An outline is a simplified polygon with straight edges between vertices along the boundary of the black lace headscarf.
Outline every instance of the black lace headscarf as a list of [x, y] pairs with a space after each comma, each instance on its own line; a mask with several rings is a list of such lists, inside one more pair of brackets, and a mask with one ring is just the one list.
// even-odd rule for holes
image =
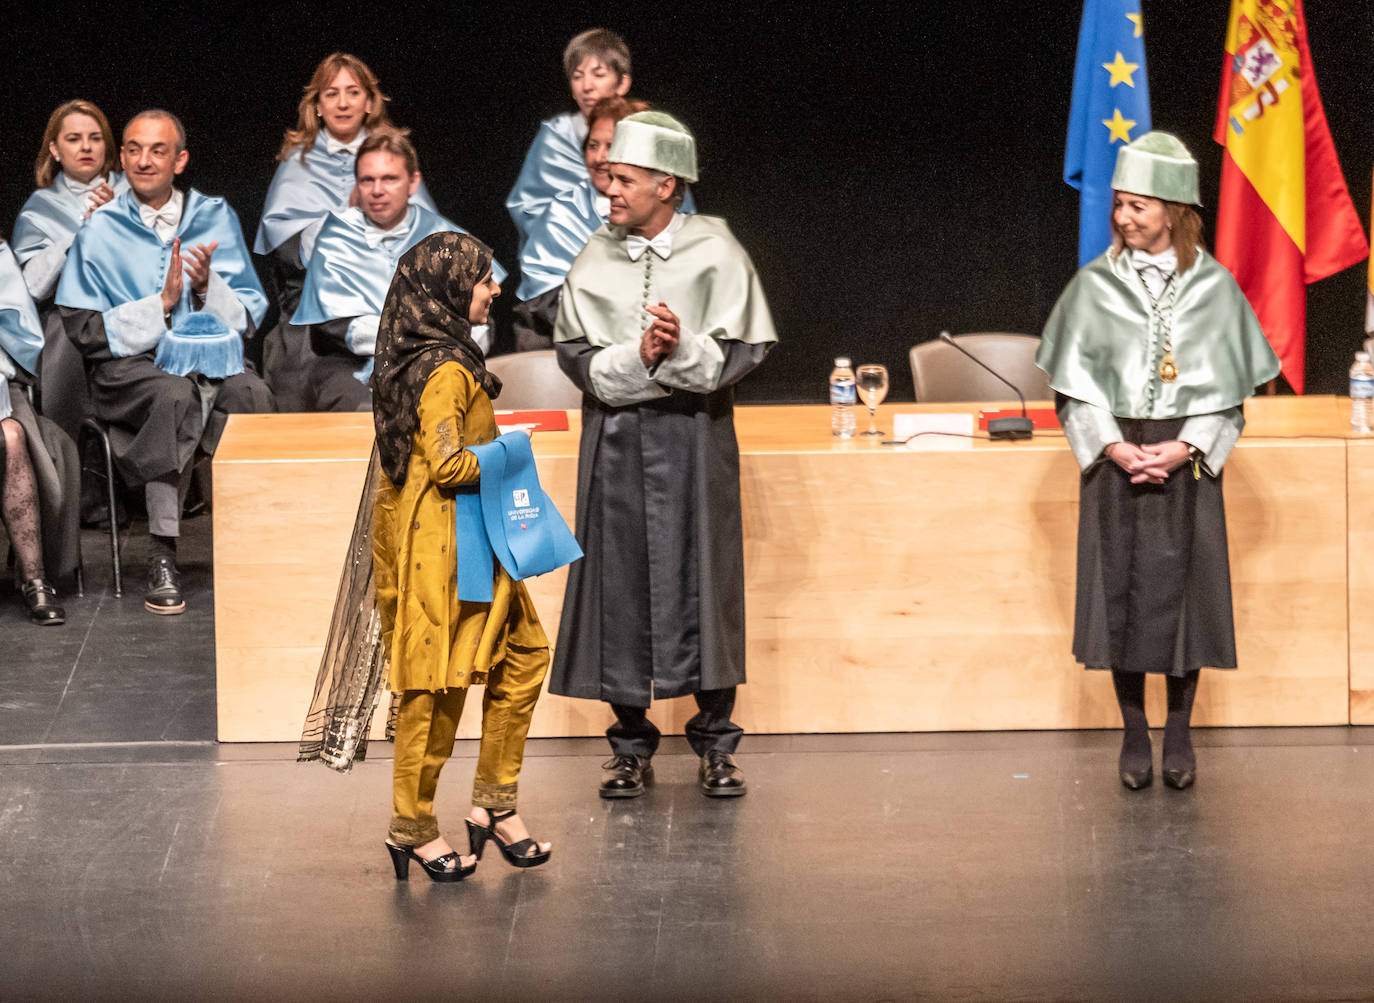
[[417, 410], [428, 378], [438, 366], [454, 360], [467, 369], [492, 400], [500, 393], [501, 381], [485, 368], [482, 351], [472, 338], [468, 316], [474, 287], [485, 278], [493, 263], [493, 251], [470, 235], [444, 231], [424, 239], [401, 257], [389, 289], [381, 317], [372, 379], [373, 410], [381, 467], [394, 486], [405, 482], [410, 454], [419, 424]]

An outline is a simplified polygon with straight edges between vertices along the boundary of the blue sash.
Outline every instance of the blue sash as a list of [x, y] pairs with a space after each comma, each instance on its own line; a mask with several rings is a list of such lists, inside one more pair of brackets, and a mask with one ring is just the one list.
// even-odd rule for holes
[[503, 434], [491, 443], [467, 448], [477, 457], [482, 471], [478, 493], [462, 492], [455, 497], [455, 515], [458, 598], [463, 601], [492, 602], [493, 553], [514, 581], [545, 574], [579, 559], [584, 555], [570, 529], [540, 486], [528, 435], [520, 432]]

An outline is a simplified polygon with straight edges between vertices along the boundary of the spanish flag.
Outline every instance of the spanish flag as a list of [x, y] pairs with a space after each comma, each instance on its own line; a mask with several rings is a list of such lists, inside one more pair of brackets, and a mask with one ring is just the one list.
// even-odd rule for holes
[[[1367, 334], [1374, 334], [1374, 252], [1370, 256], [1367, 284], [1366, 320], [1365, 329]], [[1371, 199], [1371, 237], [1374, 238], [1374, 199]]]
[[1233, 0], [1226, 39], [1226, 53], [1214, 139], [1224, 147], [1216, 239], [1216, 258], [1234, 274], [1281, 361], [1283, 375], [1297, 393], [1304, 390], [1305, 286], [1365, 259], [1369, 246], [1342, 174], [1319, 94], [1309, 47], [1301, 0]]

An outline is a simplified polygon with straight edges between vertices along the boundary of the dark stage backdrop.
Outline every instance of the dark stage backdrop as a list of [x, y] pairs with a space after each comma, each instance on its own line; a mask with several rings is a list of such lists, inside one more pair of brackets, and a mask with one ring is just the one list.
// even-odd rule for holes
[[[834, 354], [885, 363], [893, 374], [893, 399], [912, 399], [905, 349], [946, 329], [1038, 331], [1076, 263], [1076, 194], [1060, 180], [1080, 3], [838, 4], [819, 15], [772, 4], [680, 5], [282, 3], [254, 8], [25, 5], [27, 23], [7, 23], [0, 224], [7, 233], [32, 184], [32, 162], [48, 112], [60, 101], [80, 94], [100, 104], [118, 129], [141, 106], [162, 105], [182, 115], [189, 132], [191, 185], [231, 200], [251, 240], [282, 135], [314, 63], [334, 48], [355, 52], [377, 71], [397, 122], [413, 129], [422, 169], [442, 211], [495, 246], [502, 261], [515, 269], [515, 233], [502, 204], [540, 119], [571, 107], [560, 64], [561, 47], [574, 32], [598, 24], [618, 29], [633, 49], [635, 94], [683, 117], [699, 138], [702, 181], [695, 189], [702, 211], [724, 216], [756, 262], [775, 315], [782, 344], [738, 392], [750, 402], [821, 402]], [[1211, 140], [1229, 2], [1144, 1], [1147, 53], [1155, 125], [1178, 133], [1202, 162], [1202, 199], [1216, 204], [1221, 151]], [[1368, 221], [1374, 146], [1373, 4], [1345, 0], [1308, 0], [1311, 43], [1335, 140], [1360, 215]], [[1311, 392], [1339, 392], [1364, 323], [1363, 267], [1356, 267], [1309, 289], [1308, 367]]]

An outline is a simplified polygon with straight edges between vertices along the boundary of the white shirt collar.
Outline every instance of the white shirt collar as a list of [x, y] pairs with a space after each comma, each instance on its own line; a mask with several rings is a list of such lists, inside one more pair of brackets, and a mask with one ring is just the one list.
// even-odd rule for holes
[[626, 251], [631, 261], [637, 261], [650, 248], [661, 260], [667, 260], [671, 254], [674, 235], [683, 227], [686, 216], [678, 211], [666, 227], [651, 239], [632, 234], [626, 236]]
[[366, 129], [360, 129], [354, 139], [347, 143], [343, 143], [338, 140], [326, 129], [324, 132], [326, 152], [332, 155], [345, 152], [355, 156], [368, 134]]
[[170, 242], [175, 233], [181, 218], [184, 202], [184, 196], [182, 192], [174, 188], [171, 195], [162, 207], [155, 209], [140, 201], [138, 204], [139, 214], [142, 221], [156, 232], [160, 240], [164, 243]]
[[97, 175], [86, 183], [77, 182], [63, 172], [59, 172], [58, 177], [65, 189], [73, 196], [79, 199], [83, 198], [101, 185], [108, 183], [108, 175]]
[[1158, 298], [1164, 291], [1177, 269], [1177, 255], [1175, 249], [1171, 246], [1165, 250], [1156, 254], [1150, 254], [1141, 249], [1132, 250], [1131, 262], [1152, 298]]
[[1132, 266], [1138, 270], [1150, 267], [1159, 269], [1165, 276], [1177, 270], [1177, 254], [1175, 248], [1171, 246], [1156, 254], [1151, 254], [1141, 249], [1132, 249]]
[[410, 205], [401, 221], [392, 228], [384, 230], [378, 227], [364, 214], [365, 224], [364, 237], [369, 247], [374, 249], [383, 243], [395, 242], [406, 234], [410, 226], [415, 207]]
[[609, 219], [610, 205], [609, 197], [598, 193], [594, 197], [594, 208], [599, 217], [603, 220]]

